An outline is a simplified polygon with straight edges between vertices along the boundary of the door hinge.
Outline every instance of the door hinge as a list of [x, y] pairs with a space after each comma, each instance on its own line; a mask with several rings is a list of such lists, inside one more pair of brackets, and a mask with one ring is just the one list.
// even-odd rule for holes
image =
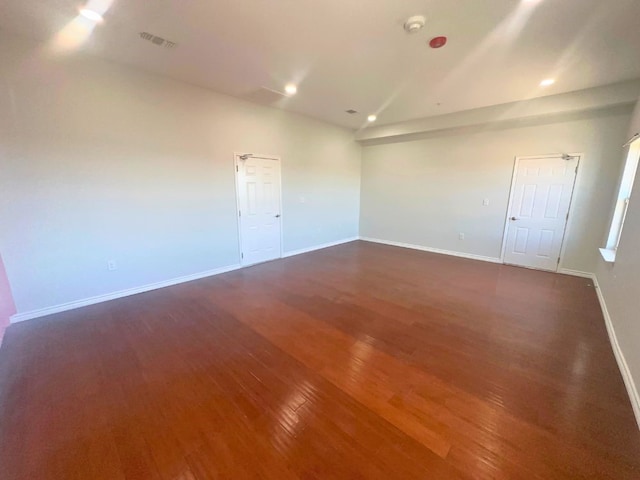
[[568, 220], [569, 214], [568, 212], [566, 215], [566, 220]]
[[241, 259], [245, 258], [243, 257], [243, 253], [241, 251]]
[[237, 164], [236, 167], [236, 171], [239, 172], [239, 168]]
[[578, 171], [578, 166], [576, 166], [575, 171], [576, 175]]
[[241, 217], [241, 211], [237, 212], [239, 213], [239, 217]]
[[560, 257], [558, 257], [557, 262], [558, 266], [560, 262]]

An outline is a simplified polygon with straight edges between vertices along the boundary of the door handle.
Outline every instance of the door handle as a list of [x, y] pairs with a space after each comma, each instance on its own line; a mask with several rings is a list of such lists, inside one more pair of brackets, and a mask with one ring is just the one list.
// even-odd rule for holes
[[519, 219], [515, 217], [511, 217], [510, 219], [511, 221], [515, 221]]
[[281, 216], [282, 215], [279, 214], [275, 215], [275, 218], [280, 218]]

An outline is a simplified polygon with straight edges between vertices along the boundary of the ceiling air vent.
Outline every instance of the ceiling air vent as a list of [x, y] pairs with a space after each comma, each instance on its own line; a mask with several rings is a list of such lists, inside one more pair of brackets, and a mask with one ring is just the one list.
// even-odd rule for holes
[[151, 42], [155, 45], [169, 49], [171, 49], [177, 46], [176, 43], [165, 39], [147, 32], [140, 32], [139, 35], [141, 39]]
[[353, 109], [348, 109], [350, 110], [346, 110], [346, 114], [347, 113], [351, 115], [358, 113], [357, 111]]

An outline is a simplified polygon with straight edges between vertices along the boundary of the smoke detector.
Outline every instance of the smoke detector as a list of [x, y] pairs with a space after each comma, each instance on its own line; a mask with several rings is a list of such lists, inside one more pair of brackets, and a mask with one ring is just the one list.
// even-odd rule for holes
[[422, 29], [426, 25], [426, 20], [425, 16], [421, 15], [417, 15], [409, 18], [407, 20], [404, 24], [404, 28], [406, 32], [411, 34], [416, 33]]

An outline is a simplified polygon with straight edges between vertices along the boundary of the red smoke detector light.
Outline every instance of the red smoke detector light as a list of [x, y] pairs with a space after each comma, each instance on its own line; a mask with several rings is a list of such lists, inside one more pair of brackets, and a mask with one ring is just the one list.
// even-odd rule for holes
[[447, 41], [447, 37], [443, 36], [439, 36], [432, 39], [431, 39], [429, 43], [430, 47], [435, 49], [440, 48], [446, 45]]

